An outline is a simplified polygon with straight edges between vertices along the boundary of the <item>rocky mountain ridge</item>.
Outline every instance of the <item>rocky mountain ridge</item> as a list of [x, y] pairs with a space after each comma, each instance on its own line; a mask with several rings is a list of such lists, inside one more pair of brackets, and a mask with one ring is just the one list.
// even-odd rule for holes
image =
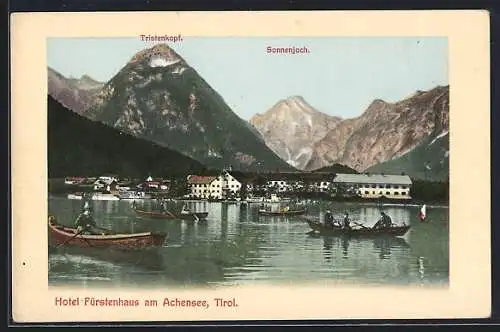
[[102, 87], [95, 97], [95, 102], [87, 111], [88, 117], [135, 136], [152, 141], [158, 144], [178, 151], [210, 167], [220, 168], [229, 166], [241, 170], [274, 170], [278, 169], [289, 170], [293, 168], [277, 156], [248, 125], [245, 121], [236, 115], [217, 92], [178, 54], [166, 44], [158, 44], [150, 48], [140, 51], [110, 80]]
[[279, 156], [289, 164], [299, 169], [304, 169], [314, 152], [314, 144], [323, 138], [328, 132], [334, 128], [341, 122], [341, 118], [337, 117], [333, 117], [320, 112], [307, 103], [302, 96], [293, 96], [280, 101], [263, 114], [257, 114], [250, 119], [250, 123], [262, 136], [267, 145]]
[[76, 78], [66, 77], [50, 67], [48, 67], [48, 94], [63, 105], [68, 108], [81, 115], [86, 115], [87, 110], [95, 101], [96, 97], [104, 85], [104, 83], [95, 80], [87, 75], [84, 75], [80, 78]]
[[[294, 96], [285, 101], [281, 101], [264, 114], [258, 114], [249, 121], [263, 136], [267, 145], [283, 159], [302, 170], [313, 170], [339, 163], [361, 172], [375, 166], [406, 155], [425, 142], [429, 142], [440, 135], [446, 138], [449, 127], [449, 86], [438, 86], [428, 91], [419, 91], [401, 101], [391, 103], [378, 99], [374, 100], [358, 118], [342, 119], [338, 117], [331, 117], [312, 108], [301, 98]], [[443, 146], [440, 156], [434, 158], [447, 158], [450, 152], [444, 153], [447, 147]], [[290, 151], [294, 153], [295, 159], [290, 158]], [[427, 158], [433, 159], [433, 155], [427, 154]], [[311, 116], [315, 123], [311, 125]], [[395, 167], [399, 171], [405, 170]]]

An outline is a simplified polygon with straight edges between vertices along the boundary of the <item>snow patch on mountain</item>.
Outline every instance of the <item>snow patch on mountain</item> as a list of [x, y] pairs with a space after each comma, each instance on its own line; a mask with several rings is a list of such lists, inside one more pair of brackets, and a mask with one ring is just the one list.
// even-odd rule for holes
[[306, 159], [309, 159], [313, 151], [310, 147], [307, 147], [300, 149], [296, 155], [292, 156], [290, 151], [287, 147], [286, 152], [288, 157], [286, 160], [287, 163], [295, 167], [299, 166], [301, 163], [300, 158], [304, 156], [305, 156]]
[[162, 57], [158, 57], [153, 57], [150, 59], [149, 66], [152, 67], [165, 67], [170, 66], [179, 62], [180, 61], [179, 59], [175, 60], [168, 60]]

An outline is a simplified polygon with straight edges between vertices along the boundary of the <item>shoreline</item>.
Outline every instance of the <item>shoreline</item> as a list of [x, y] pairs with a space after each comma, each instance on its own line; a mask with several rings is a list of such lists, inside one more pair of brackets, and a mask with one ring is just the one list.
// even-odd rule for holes
[[[303, 199], [298, 202], [310, 201], [312, 203], [338, 203], [350, 205], [355, 205], [357, 204], [369, 206], [392, 207], [420, 207], [425, 204], [429, 208], [434, 208], [449, 209], [449, 204], [443, 203], [379, 203], [371, 201], [350, 201], [318, 199]], [[286, 204], [291, 202], [256, 202], [234, 201], [227, 202], [223, 201], [210, 201], [206, 199], [185, 199], [171, 198], [167, 200], [180, 202], [195, 203], [216, 203], [225, 204], [229, 203], [232, 205], [239, 205], [243, 203], [250, 205], [267, 204]], [[48, 198], [60, 198], [69, 199], [66, 194], [61, 193], [53, 194], [49, 192]], [[136, 199], [136, 201], [140, 200], [149, 201], [156, 201], [158, 198], [147, 198], [145, 199]], [[133, 201], [133, 199], [121, 199], [119, 200], [111, 200], [114, 201]]]

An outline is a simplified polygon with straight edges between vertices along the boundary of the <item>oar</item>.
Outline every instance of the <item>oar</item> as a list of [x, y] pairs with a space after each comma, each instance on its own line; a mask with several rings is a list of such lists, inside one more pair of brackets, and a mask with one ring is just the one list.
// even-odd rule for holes
[[82, 233], [85, 229], [82, 229], [73, 236], [67, 240], [57, 246], [57, 248], [58, 248], [63, 245], [64, 245], [75, 238]]
[[174, 214], [167, 210], [166, 213], [172, 217], [175, 218], [176, 216]]

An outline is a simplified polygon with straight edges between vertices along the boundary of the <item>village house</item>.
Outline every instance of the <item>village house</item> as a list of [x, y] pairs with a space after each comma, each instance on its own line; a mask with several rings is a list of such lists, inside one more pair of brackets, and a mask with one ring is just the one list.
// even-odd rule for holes
[[93, 184], [93, 189], [96, 191], [104, 190], [111, 191], [116, 190], [118, 181], [118, 177], [113, 175], [104, 175], [106, 176], [101, 176], [97, 178], [95, 182]]
[[143, 182], [139, 183], [136, 187], [141, 190], [145, 192], [167, 191], [169, 190], [170, 186], [170, 180], [160, 179], [156, 178], [156, 179], [150, 176], [148, 176]]
[[212, 176], [207, 176], [189, 175], [187, 178], [187, 183], [190, 191], [188, 195], [189, 198], [198, 199], [218, 198], [219, 200], [222, 196], [222, 182], [220, 177]]
[[411, 199], [410, 192], [412, 184], [412, 181], [410, 177], [406, 175], [395, 175], [373, 174], [337, 174], [333, 181], [334, 186], [338, 187], [341, 186], [347, 192], [351, 191], [356, 193], [363, 198], [377, 198], [384, 197], [392, 199]]
[[270, 174], [266, 176], [266, 190], [270, 192], [277, 193], [283, 193], [293, 191], [296, 187], [300, 185], [300, 181], [292, 174], [284, 173], [279, 173], [277, 174]]
[[223, 170], [218, 176], [202, 176], [192, 175], [188, 176], [187, 181], [190, 193], [189, 192], [189, 197], [197, 199], [224, 199], [238, 197], [241, 189], [242, 183], [237, 178], [237, 176], [226, 170]]
[[223, 189], [222, 198], [224, 199], [228, 198], [239, 197], [241, 188], [242, 186], [242, 181], [240, 181], [239, 176], [232, 172], [224, 169], [221, 175], [223, 185]]
[[302, 191], [317, 192], [325, 192], [329, 191], [334, 174], [329, 173], [302, 173], [292, 172], [288, 173], [272, 174], [267, 177], [266, 189], [272, 192], [281, 193]]
[[319, 181], [314, 183], [314, 185], [315, 191], [320, 192], [328, 192], [328, 191], [330, 188], [331, 183], [330, 181], [322, 180], [324, 181]]

